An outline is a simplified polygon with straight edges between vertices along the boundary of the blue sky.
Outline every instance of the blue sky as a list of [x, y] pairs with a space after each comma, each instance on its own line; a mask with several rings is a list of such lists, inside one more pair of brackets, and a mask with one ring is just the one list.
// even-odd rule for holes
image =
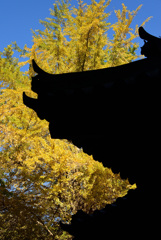
[[[35, 30], [38, 29], [43, 29], [43, 26], [39, 22], [40, 19], [44, 21], [46, 17], [50, 17], [50, 13], [49, 9], [53, 8], [53, 4], [56, 0], [29, 0], [25, 1], [21, 0], [1, 0], [0, 3], [0, 51], [3, 51], [4, 47], [5, 47], [12, 42], [16, 41], [19, 47], [23, 48], [26, 43], [28, 47], [32, 47], [32, 36], [31, 29]], [[143, 4], [142, 8], [134, 20], [132, 27], [135, 27], [136, 24], [140, 25], [144, 20], [150, 16], [154, 17], [147, 23], [145, 27], [147, 31], [156, 36], [161, 36], [161, 0], [112, 0], [110, 5], [107, 9], [108, 11], [112, 11], [112, 13], [109, 19], [110, 23], [114, 23], [116, 19], [113, 11], [117, 9], [121, 9], [121, 3], [123, 3], [127, 6], [129, 10], [134, 10], [141, 4]], [[140, 43], [140, 46], [143, 45], [143, 41], [138, 38], [136, 41]], [[72, 0], [71, 4], [76, 5], [76, 0]], [[90, 0], [84, 0], [87, 4], [90, 3]]]

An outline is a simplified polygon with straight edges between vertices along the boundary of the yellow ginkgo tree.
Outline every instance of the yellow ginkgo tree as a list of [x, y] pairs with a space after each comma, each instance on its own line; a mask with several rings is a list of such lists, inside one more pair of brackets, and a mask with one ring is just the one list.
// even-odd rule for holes
[[75, 213], [80, 209], [90, 213], [97, 209], [104, 207], [107, 203], [111, 203], [119, 196], [125, 195], [127, 191], [131, 186], [128, 181], [122, 180], [119, 175], [114, 175], [110, 169], [104, 168], [101, 163], [94, 161], [93, 157], [86, 154], [67, 140], [51, 139], [48, 128], [48, 124], [45, 120], [41, 121], [33, 110], [29, 109], [23, 104], [22, 97], [22, 92], [25, 91], [32, 97], [37, 97], [30, 91], [30, 78], [22, 73], [17, 65], [17, 60], [12, 57], [13, 50], [10, 44], [5, 50], [0, 59], [0, 76], [2, 80], [1, 84], [0, 99], [0, 140], [1, 144], [0, 159], [0, 233], [2, 239], [26, 239], [30, 238], [35, 239], [70, 239], [71, 237], [62, 231], [59, 225], [59, 220], [70, 223], [71, 215]]
[[[26, 47], [21, 51], [17, 46], [8, 45], [0, 55], [0, 164], [0, 233], [1, 239], [23, 240], [28, 239], [36, 240], [41, 239], [73, 239], [70, 235], [62, 231], [59, 225], [59, 221], [70, 222], [71, 216], [81, 209], [87, 213], [91, 213], [95, 210], [103, 207], [108, 203], [115, 201], [117, 197], [125, 195], [130, 188], [132, 187], [127, 180], [122, 180], [118, 174], [113, 174], [112, 169], [104, 168], [102, 164], [94, 160], [93, 157], [86, 154], [67, 140], [51, 139], [48, 127], [48, 122], [44, 120], [42, 121], [38, 118], [35, 112], [24, 105], [22, 99], [22, 92], [26, 92], [29, 96], [37, 98], [36, 94], [31, 91], [31, 76], [34, 72], [31, 66], [28, 72], [21, 72], [20, 67], [28, 63], [34, 58], [43, 69], [49, 72], [58, 74], [68, 72], [82, 71], [108, 67], [129, 62], [136, 59], [136, 54], [137, 44], [132, 42], [137, 36], [137, 32], [131, 33], [130, 24], [133, 18], [137, 13], [140, 7], [135, 11], [131, 12], [123, 5], [122, 11], [116, 11], [118, 22], [112, 25], [108, 21], [109, 13], [106, 13], [110, 1], [101, 0], [97, 2], [92, 0], [90, 5], [85, 4], [81, 1], [78, 1], [78, 7], [71, 7], [68, 1], [61, 1], [56, 1], [51, 12], [51, 18], [41, 22], [45, 28], [43, 32], [39, 30], [33, 33], [33, 45], [31, 49]], [[14, 48], [18, 49], [24, 57], [28, 57], [27, 62], [19, 62], [13, 56]], [[113, 40], [108, 39], [108, 31], [111, 27], [115, 32]], [[130, 38], [126, 37], [130, 33]]]

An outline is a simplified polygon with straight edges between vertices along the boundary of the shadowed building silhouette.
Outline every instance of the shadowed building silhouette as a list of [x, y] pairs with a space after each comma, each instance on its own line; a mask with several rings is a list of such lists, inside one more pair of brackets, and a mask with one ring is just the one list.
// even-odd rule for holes
[[[79, 240], [90, 239], [105, 239], [112, 235], [113, 238], [122, 237], [129, 240], [129, 237], [141, 237], [158, 235], [159, 224], [156, 214], [159, 214], [159, 189], [160, 173], [159, 169], [160, 149], [160, 91], [161, 69], [161, 39], [148, 34], [141, 26], [138, 31], [140, 36], [144, 41], [144, 45], [141, 49], [141, 53], [145, 55], [147, 58], [116, 67], [83, 72], [60, 74], [48, 74], [39, 67], [33, 59], [33, 68], [37, 75], [32, 78], [32, 90], [38, 94], [38, 99], [31, 99], [23, 92], [23, 100], [25, 105], [36, 111], [40, 119], [45, 119], [50, 122], [49, 127], [52, 138], [66, 139], [70, 140], [77, 146], [83, 148], [84, 152], [92, 154], [95, 159], [103, 163], [104, 166], [112, 168], [113, 172], [120, 172], [122, 178], [128, 178], [131, 184], [136, 182], [137, 190], [130, 190], [126, 197], [117, 199], [115, 204], [107, 205], [104, 209], [97, 211], [90, 215], [80, 211], [72, 217], [72, 221], [70, 225], [61, 223], [61, 227]], [[126, 234], [127, 229], [130, 235]]]

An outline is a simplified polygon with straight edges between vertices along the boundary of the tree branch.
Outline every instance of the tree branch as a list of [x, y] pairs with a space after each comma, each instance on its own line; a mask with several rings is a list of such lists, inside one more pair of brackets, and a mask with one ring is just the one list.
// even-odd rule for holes
[[39, 219], [38, 221], [37, 219], [37, 223], [40, 225], [44, 227], [51, 237], [52, 236], [54, 239], [54, 235], [43, 222]]

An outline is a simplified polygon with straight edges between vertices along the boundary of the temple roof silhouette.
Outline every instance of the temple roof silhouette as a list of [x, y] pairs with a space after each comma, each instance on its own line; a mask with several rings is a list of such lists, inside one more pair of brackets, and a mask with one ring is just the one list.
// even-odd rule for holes
[[[122, 237], [126, 239], [137, 237], [145, 238], [145, 231], [147, 231], [147, 236], [153, 236], [156, 231], [155, 227], [152, 227], [152, 222], [158, 209], [156, 202], [156, 194], [160, 185], [160, 171], [157, 166], [158, 156], [160, 156], [160, 145], [159, 141], [160, 133], [160, 92], [161, 70], [161, 39], [153, 36], [146, 32], [143, 27], [139, 27], [139, 36], [144, 40], [144, 44], [141, 48], [141, 52], [146, 58], [119, 66], [89, 71], [72, 73], [58, 74], [50, 74], [41, 69], [33, 59], [33, 68], [37, 75], [32, 78], [31, 89], [38, 94], [38, 99], [29, 98], [24, 92], [23, 97], [24, 104], [35, 111], [40, 119], [46, 119], [49, 123], [49, 129], [52, 138], [67, 139], [71, 141], [78, 147], [82, 147], [85, 152], [93, 155], [95, 159], [103, 163], [104, 166], [111, 167], [113, 172], [120, 172], [122, 178], [128, 178], [131, 183], [137, 183], [138, 190], [131, 190], [124, 199], [118, 199], [114, 205], [108, 205], [103, 209], [92, 214], [88, 215], [80, 211], [72, 217], [72, 224], [61, 224], [62, 229], [75, 236], [74, 240], [97, 239], [104, 239], [104, 233], [115, 238]], [[124, 233], [124, 227], [130, 231], [132, 225], [136, 229], [126, 236]], [[143, 224], [147, 228], [143, 230]], [[156, 229], [158, 225], [155, 220]], [[149, 186], [153, 186], [150, 189], [149, 195]]]
[[[32, 99], [23, 94], [24, 104], [36, 111], [40, 119], [47, 119], [50, 123], [50, 132], [52, 137], [55, 138], [74, 140], [75, 137], [79, 135], [101, 134], [105, 130], [104, 125], [108, 122], [109, 116], [108, 112], [112, 111], [111, 106], [112, 106], [118, 110], [122, 108], [120, 105], [126, 104], [128, 108], [129, 102], [133, 108], [135, 91], [137, 91], [138, 97], [140, 97], [144, 88], [153, 87], [160, 71], [160, 67], [161, 39], [154, 37], [148, 33], [141, 27], [139, 31], [141, 38], [145, 38], [145, 43], [142, 49], [142, 54], [148, 55], [148, 58], [115, 67], [106, 68], [97, 70], [60, 74], [50, 74], [44, 71], [32, 60], [33, 68], [37, 75], [32, 78], [32, 84], [31, 89], [38, 94], [38, 99]], [[151, 45], [156, 48], [151, 57], [149, 54], [149, 44], [151, 50]], [[64, 120], [64, 116], [69, 116]], [[153, 55], [157, 55], [156, 59]], [[129, 98], [127, 103], [127, 98]]]

